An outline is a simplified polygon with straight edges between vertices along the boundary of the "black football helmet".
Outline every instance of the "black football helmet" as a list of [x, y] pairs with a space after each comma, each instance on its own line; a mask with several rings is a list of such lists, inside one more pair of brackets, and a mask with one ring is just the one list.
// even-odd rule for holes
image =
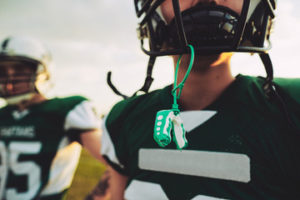
[[[226, 7], [217, 5], [214, 0], [199, 1], [197, 5], [184, 11], [180, 11], [180, 7], [179, 0], [172, 0], [172, 3], [175, 16], [173, 20], [168, 24], [161, 15], [160, 6], [165, 0], [134, 0], [136, 14], [139, 20], [137, 31], [143, 52], [150, 56], [145, 83], [139, 91], [149, 92], [148, 91], [153, 80], [152, 75], [152, 70], [157, 56], [187, 54], [191, 53], [187, 45], [190, 44], [194, 47], [196, 54], [216, 54], [224, 52], [244, 52], [259, 53], [261, 59], [267, 72], [267, 76], [264, 88], [267, 94], [272, 90], [273, 70], [272, 63], [267, 51], [271, 48], [270, 36], [275, 16], [274, 10], [276, 9], [276, 0], [244, 0], [240, 14]], [[110, 72], [108, 75], [108, 82], [111, 87], [117, 94], [122, 95], [110, 82]]]
[[[216, 5], [213, 0], [198, 3], [196, 6], [182, 12], [180, 11], [179, 0], [172, 0], [175, 17], [171, 23], [167, 24], [161, 14], [159, 7], [165, 0], [134, 0], [135, 8], [137, 16], [140, 20], [137, 30], [142, 49], [145, 53], [151, 56], [156, 56], [171, 55], [189, 53], [188, 43], [193, 45], [197, 53], [210, 53], [233, 52], [247, 52], [266, 53], [271, 47], [270, 38], [270, 34], [275, 16], [274, 11], [276, 7], [276, 0], [244, 0], [242, 10], [240, 15], [234, 11], [226, 7]], [[145, 39], [149, 40], [147, 49]]]

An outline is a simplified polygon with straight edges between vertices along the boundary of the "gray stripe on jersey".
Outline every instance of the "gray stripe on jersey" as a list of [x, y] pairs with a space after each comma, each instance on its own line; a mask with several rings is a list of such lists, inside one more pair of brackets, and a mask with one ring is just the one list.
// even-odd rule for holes
[[155, 183], [146, 182], [138, 180], [133, 180], [130, 184], [126, 189], [125, 194], [125, 199], [128, 200], [168, 200], [167, 196], [166, 195], [160, 185]]
[[179, 174], [197, 176], [220, 179], [227, 180], [231, 180], [241, 182], [248, 182], [251, 180], [250, 173], [250, 160], [248, 156], [244, 154], [229, 153], [223, 152], [209, 152], [205, 151], [183, 150], [182, 151], [176, 150], [152, 149], [140, 149], [139, 154], [139, 167], [142, 169], [157, 171], [162, 172], [175, 173]]
[[113, 143], [111, 139], [108, 131], [105, 124], [106, 124], [106, 121], [107, 117], [105, 117], [102, 124], [102, 132], [103, 130], [102, 137], [101, 150], [101, 154], [107, 156], [111, 162], [112, 162], [118, 165], [122, 168], [124, 168], [124, 167], [120, 162], [116, 155], [115, 149]]
[[75, 129], [99, 129], [100, 127], [100, 121], [93, 110], [93, 108], [92, 104], [88, 101], [84, 101], [74, 107], [68, 114], [66, 118], [64, 126], [64, 130]]

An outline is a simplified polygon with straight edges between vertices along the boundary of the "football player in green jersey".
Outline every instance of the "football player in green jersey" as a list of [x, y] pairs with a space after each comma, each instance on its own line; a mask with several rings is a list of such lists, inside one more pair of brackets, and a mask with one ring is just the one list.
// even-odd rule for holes
[[[265, 199], [300, 199], [299, 187], [300, 183], [300, 120], [300, 79], [273, 79], [272, 63], [268, 54], [270, 47], [270, 35], [275, 15], [276, 0], [134, 0], [137, 15], [140, 20], [138, 28], [139, 37], [143, 51], [150, 56], [145, 84], [141, 90], [147, 92], [152, 81], [151, 72], [156, 56], [173, 55], [175, 70], [175, 84], [143, 95], [130, 97], [116, 104], [107, 116], [103, 125], [103, 142], [101, 148], [102, 153], [111, 166], [111, 188], [112, 200], [127, 199], [183, 199], [231, 199], [242, 200]], [[245, 52], [258, 53], [265, 67], [267, 74], [266, 78], [241, 75], [234, 77], [230, 71], [230, 63], [232, 52]]]
[[100, 143], [99, 120], [94, 111], [92, 104], [85, 98], [81, 96], [73, 96], [65, 98], [59, 98], [47, 99], [43, 92], [46, 88], [50, 78], [49, 69], [51, 63], [51, 57], [49, 52], [45, 46], [35, 39], [24, 37], [10, 37], [1, 42], [0, 57], [0, 97], [5, 99], [7, 106], [0, 109], [0, 200], [26, 200], [41, 199], [58, 200], [63, 198], [69, 188], [78, 163], [81, 150], [81, 145], [87, 149], [93, 155], [101, 161], [104, 161], [100, 154]]

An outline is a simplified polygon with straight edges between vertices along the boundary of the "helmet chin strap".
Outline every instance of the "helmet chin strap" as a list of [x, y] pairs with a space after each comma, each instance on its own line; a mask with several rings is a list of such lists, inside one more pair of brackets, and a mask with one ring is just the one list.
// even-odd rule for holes
[[265, 68], [266, 74], [267, 75], [265, 79], [265, 83], [263, 84], [263, 88], [265, 93], [268, 98], [271, 98], [272, 94], [275, 90], [273, 83], [273, 67], [271, 59], [268, 53], [261, 53], [259, 55], [262, 61]]
[[[152, 74], [153, 68], [156, 58], [155, 56], [150, 56], [148, 63], [147, 71], [146, 76], [144, 83], [144, 85], [131, 96], [135, 96], [140, 92], [148, 93], [150, 87], [154, 79], [153, 80]], [[111, 72], [110, 70], [107, 74], [107, 82], [109, 86], [113, 91], [113, 92], [119, 96], [123, 97], [123, 99], [126, 99], [130, 97], [120, 92], [113, 84], [111, 80]]]
[[285, 116], [286, 121], [287, 119], [288, 125], [289, 127], [299, 133], [299, 129], [296, 125], [292, 118], [290, 113], [291, 113], [283, 97], [285, 95], [280, 95], [280, 90], [276, 88], [276, 87], [273, 82], [273, 67], [271, 59], [268, 53], [261, 53], [259, 55], [262, 61], [266, 71], [267, 77], [266, 75], [265, 81], [263, 85], [263, 89], [267, 98], [271, 101], [276, 102], [278, 106], [281, 111]]

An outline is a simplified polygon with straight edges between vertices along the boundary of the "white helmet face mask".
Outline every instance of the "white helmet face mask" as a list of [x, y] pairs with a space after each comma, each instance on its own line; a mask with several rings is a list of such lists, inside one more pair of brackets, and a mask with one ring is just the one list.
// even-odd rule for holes
[[[4, 98], [8, 104], [17, 104], [22, 101], [31, 99], [34, 94], [45, 92], [41, 91], [49, 81], [49, 72], [48, 68], [51, 63], [51, 56], [48, 50], [40, 42], [36, 40], [31, 38], [19, 37], [9, 37], [3, 41], [0, 47], [0, 68], [2, 63], [4, 67], [5, 63], [20, 63], [14, 70], [16, 71], [16, 75], [10, 76], [6, 74], [4, 69], [0, 70], [0, 97]], [[29, 84], [26, 89], [19, 92], [9, 92], [7, 89], [9, 83], [11, 87], [19, 86], [16, 84], [23, 84], [25, 83]], [[28, 66], [32, 66], [33, 69], [32, 73], [24, 74], [22, 69], [18, 69], [18, 67], [23, 68], [27, 65]]]

